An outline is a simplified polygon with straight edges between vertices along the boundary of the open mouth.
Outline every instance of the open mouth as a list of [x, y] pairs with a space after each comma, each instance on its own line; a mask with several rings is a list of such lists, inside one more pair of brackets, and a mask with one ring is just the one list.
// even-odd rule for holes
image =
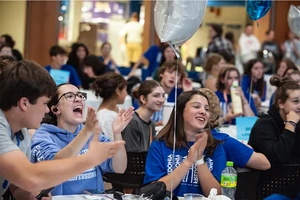
[[83, 111], [82, 106], [77, 106], [75, 107], [74, 107], [73, 111], [74, 113], [82, 115], [82, 109]]
[[175, 84], [175, 81], [171, 80], [169, 80], [169, 84]]

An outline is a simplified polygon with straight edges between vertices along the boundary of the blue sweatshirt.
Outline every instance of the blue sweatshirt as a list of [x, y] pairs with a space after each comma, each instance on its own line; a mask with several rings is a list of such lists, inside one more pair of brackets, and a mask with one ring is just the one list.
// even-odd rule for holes
[[[40, 128], [37, 130], [32, 138], [31, 153], [31, 162], [39, 162], [45, 160], [53, 160], [56, 153], [68, 145], [78, 134], [85, 125], [80, 124], [74, 134], [70, 133], [65, 130], [49, 124], [42, 124]], [[113, 172], [112, 159], [108, 159], [100, 165], [96, 167], [90, 169], [78, 175], [55, 187], [51, 192], [52, 196], [59, 195], [63, 195], [82, 194], [84, 189], [97, 189], [104, 192], [104, 186], [102, 177], [102, 173], [109, 172]], [[79, 153], [79, 155], [84, 154], [88, 151], [88, 146], [92, 138], [91, 137]], [[99, 135], [99, 141], [104, 142], [109, 142], [108, 138], [102, 134]]]

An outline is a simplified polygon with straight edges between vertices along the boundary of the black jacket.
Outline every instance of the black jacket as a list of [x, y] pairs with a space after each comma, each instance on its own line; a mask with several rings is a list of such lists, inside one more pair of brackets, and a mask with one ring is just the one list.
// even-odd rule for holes
[[252, 128], [248, 144], [252, 146], [255, 151], [262, 153], [267, 157], [271, 164], [300, 163], [300, 128], [298, 125], [294, 133], [286, 129], [284, 122], [281, 117], [278, 109], [273, 105], [268, 112], [268, 114], [264, 114], [260, 117]]

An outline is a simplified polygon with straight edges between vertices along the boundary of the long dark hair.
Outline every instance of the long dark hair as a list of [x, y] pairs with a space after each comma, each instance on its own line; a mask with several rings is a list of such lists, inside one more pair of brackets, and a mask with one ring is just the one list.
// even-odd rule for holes
[[72, 66], [77, 70], [75, 71], [80, 71], [78, 70], [83, 68], [82, 62], [81, 64], [80, 61], [77, 55], [77, 50], [81, 47], [83, 47], [85, 49], [86, 55], [87, 57], [89, 54], [89, 53], [88, 49], [85, 44], [81, 43], [77, 43], [72, 49], [72, 50], [69, 55], [69, 57], [67, 63], [67, 64]]
[[[251, 71], [255, 63], [259, 62], [263, 64], [264, 66], [264, 63], [259, 59], [253, 59], [249, 61], [248, 61], [246, 65], [245, 72], [244, 70], [244, 75], [246, 75], [250, 76], [252, 83], [253, 82], [252, 78], [251, 77], [252, 77], [252, 73]], [[262, 97], [264, 96], [265, 85], [264, 76], [261, 77], [263, 78], [261, 78], [257, 81], [259, 96]], [[252, 90], [248, 92], [250, 93], [253, 93], [254, 88], [252, 86]]]
[[[190, 90], [192, 91], [187, 91], [180, 94], [177, 100], [176, 121], [174, 124], [174, 122], [175, 108], [174, 107], [168, 122], [155, 138], [162, 141], [165, 141], [167, 146], [170, 148], [174, 147], [173, 146], [174, 138], [174, 132], [175, 124], [176, 122], [176, 140], [175, 147], [181, 149], [179, 148], [187, 147], [187, 140], [186, 135], [184, 129], [184, 122], [183, 113], [186, 106], [186, 103], [195, 95], [199, 95], [205, 97], [209, 103], [208, 98], [202, 92], [195, 90]], [[207, 155], [212, 155], [214, 151], [217, 146], [218, 142], [212, 137], [210, 124], [208, 122], [205, 128], [208, 134], [208, 138], [206, 150], [207, 150]]]

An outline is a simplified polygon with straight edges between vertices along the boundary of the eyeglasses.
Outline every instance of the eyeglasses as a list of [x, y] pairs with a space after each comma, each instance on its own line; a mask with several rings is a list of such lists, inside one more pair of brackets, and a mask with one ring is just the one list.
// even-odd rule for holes
[[68, 92], [63, 94], [58, 98], [57, 102], [59, 102], [62, 97], [64, 97], [69, 101], [73, 101], [71, 102], [75, 101], [76, 97], [76, 96], [80, 98], [82, 101], [86, 101], [87, 99], [87, 93], [83, 92], [79, 92], [75, 94], [75, 93], [72, 92]]

